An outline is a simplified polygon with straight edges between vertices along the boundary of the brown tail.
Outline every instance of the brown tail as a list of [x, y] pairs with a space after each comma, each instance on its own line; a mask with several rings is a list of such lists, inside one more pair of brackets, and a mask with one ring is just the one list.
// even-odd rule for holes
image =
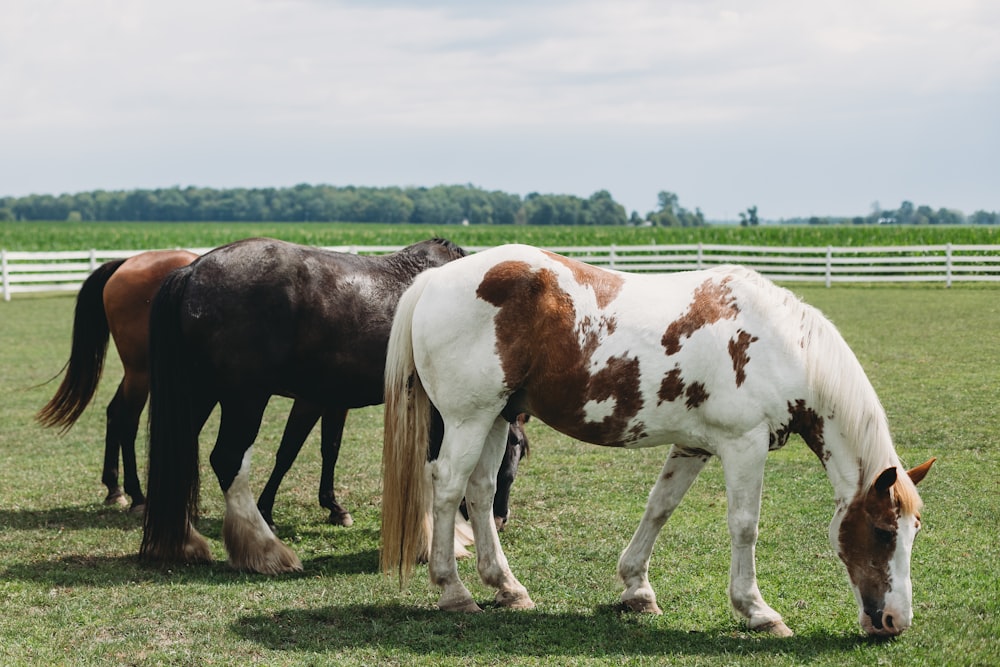
[[385, 423], [383, 457], [382, 540], [380, 563], [385, 574], [398, 573], [402, 585], [410, 576], [419, 556], [426, 551], [430, 541], [428, 517], [429, 486], [425, 474], [428, 449], [430, 402], [416, 371], [413, 357], [411, 320], [414, 308], [423, 290], [427, 273], [420, 275], [399, 301], [389, 340], [385, 377]]
[[62, 432], [68, 430], [78, 419], [93, 397], [101, 377], [109, 338], [109, 329], [103, 302], [103, 291], [109, 279], [126, 260], [120, 259], [107, 262], [96, 269], [84, 282], [78, 295], [75, 309], [70, 358], [64, 367], [65, 375], [53, 398], [36, 414], [36, 421], [47, 427], [61, 427]]

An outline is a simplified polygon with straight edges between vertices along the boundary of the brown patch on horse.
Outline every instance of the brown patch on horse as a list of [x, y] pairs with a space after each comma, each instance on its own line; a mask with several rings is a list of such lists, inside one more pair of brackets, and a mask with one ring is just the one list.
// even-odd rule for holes
[[896, 468], [887, 468], [869, 489], [858, 493], [847, 508], [840, 526], [838, 538], [838, 555], [847, 567], [849, 577], [861, 594], [864, 609], [878, 628], [883, 621], [878, 613], [883, 607], [885, 595], [890, 588], [888, 564], [895, 550], [900, 506], [891, 490], [897, 483]]
[[769, 449], [773, 451], [785, 445], [790, 433], [798, 434], [825, 467], [831, 455], [825, 446], [824, 433], [824, 418], [816, 413], [813, 409], [807, 406], [805, 400], [799, 398], [794, 404], [789, 400], [788, 405], [789, 421], [775, 430], [770, 435]]
[[727, 277], [717, 283], [709, 279], [702, 283], [694, 292], [693, 299], [686, 313], [669, 325], [661, 340], [667, 355], [677, 354], [682, 346], [681, 338], [689, 338], [700, 329], [724, 319], [735, 319], [740, 311], [728, 285], [731, 279]]
[[824, 419], [811, 408], [807, 407], [804, 400], [800, 399], [793, 404], [789, 401], [788, 406], [790, 417], [789, 427], [791, 431], [800, 435], [808, 446], [825, 466], [831, 454], [825, 447], [824, 432]]
[[707, 400], [710, 396], [703, 383], [695, 382], [688, 386], [685, 392], [687, 399], [685, 403], [688, 409], [693, 409], [699, 406]]
[[597, 301], [598, 307], [603, 310], [612, 301], [617, 297], [624, 282], [622, 276], [551, 252], [542, 250], [547, 256], [569, 268], [578, 284], [591, 287], [594, 291]]
[[683, 381], [680, 367], [674, 367], [663, 377], [658, 394], [658, 405], [665, 401], [672, 402], [678, 399], [682, 396], [686, 396], [685, 404], [689, 410], [696, 408], [706, 401], [710, 396], [704, 384], [700, 382], [694, 382], [688, 385]]
[[[497, 264], [487, 272], [477, 289], [477, 296], [500, 309], [494, 317], [497, 351], [508, 390], [517, 393], [527, 412], [538, 415], [550, 425], [583, 441], [614, 446], [623, 446], [644, 436], [642, 425], [628, 425], [643, 405], [639, 382], [640, 372], [638, 358], [623, 355], [610, 358], [602, 368], [591, 374], [591, 358], [601, 343], [616, 328], [613, 318], [586, 318], [577, 326], [575, 305], [570, 295], [559, 286], [558, 276], [548, 268], [534, 269], [524, 261], [508, 261]], [[603, 402], [614, 400], [613, 413], [596, 422], [586, 420], [586, 405], [591, 402]]]
[[659, 400], [658, 405], [665, 401], [673, 401], [680, 397], [683, 393], [685, 386], [681, 373], [680, 367], [675, 367], [668, 372], [662, 380], [658, 396]]
[[712, 455], [712, 453], [704, 449], [677, 445], [672, 448], [670, 455], [670, 458], [700, 458], [707, 461]]
[[750, 359], [747, 353], [750, 344], [759, 340], [758, 338], [741, 329], [737, 331], [737, 338], [731, 338], [728, 344], [729, 353], [732, 360], [736, 379], [736, 386], [739, 387], [743, 384], [746, 378], [745, 368]]

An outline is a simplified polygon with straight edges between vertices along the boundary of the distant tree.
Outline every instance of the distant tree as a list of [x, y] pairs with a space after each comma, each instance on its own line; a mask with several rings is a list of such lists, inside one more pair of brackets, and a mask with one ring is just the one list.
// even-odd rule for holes
[[677, 214], [677, 210], [679, 203], [679, 199], [676, 194], [668, 191], [660, 191], [658, 194], [658, 202], [659, 208], [657, 211], [648, 213], [646, 218], [652, 225], [663, 227], [672, 227], [681, 226], [681, 222]]
[[903, 201], [898, 209], [893, 216], [898, 224], [914, 224], [915, 209], [913, 203], [909, 201]]
[[755, 205], [748, 208], [746, 212], [739, 212], [741, 226], [759, 226], [759, 220], [757, 212], [758, 210], [756, 205]]
[[592, 194], [586, 203], [586, 211], [589, 225], [623, 225], [627, 223], [626, 213], [624, 207], [613, 200], [609, 192], [605, 190], [601, 190]]
[[978, 210], [968, 217], [968, 222], [972, 224], [1000, 224], [1000, 213], [996, 212], [988, 212], [984, 210]]
[[951, 209], [940, 208], [936, 213], [934, 217], [933, 224], [941, 224], [950, 225], [961, 224], [965, 222], [965, 217], [961, 212]]

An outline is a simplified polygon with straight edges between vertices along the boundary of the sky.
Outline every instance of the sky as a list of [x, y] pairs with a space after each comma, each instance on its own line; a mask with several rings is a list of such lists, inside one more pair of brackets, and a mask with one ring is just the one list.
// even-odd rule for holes
[[285, 187], [300, 183], [369, 186], [462, 184], [526, 195], [532, 192], [588, 195], [605, 189], [630, 212], [656, 210], [659, 191], [674, 192], [685, 209], [701, 209], [708, 219], [733, 219], [752, 205], [763, 219], [868, 214], [876, 207], [895, 209], [903, 201], [966, 212], [1000, 210], [1000, 3], [995, 0], [742, 0], [510, 0], [493, 2], [358, 0], [5, 0], [0, 11], [0, 196], [165, 187]]

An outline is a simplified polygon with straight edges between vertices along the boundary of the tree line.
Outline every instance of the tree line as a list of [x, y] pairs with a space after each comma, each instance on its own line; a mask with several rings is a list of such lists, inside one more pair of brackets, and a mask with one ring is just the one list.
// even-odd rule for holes
[[691, 212], [680, 206], [676, 194], [660, 192], [660, 208], [641, 218], [635, 211], [631, 215], [604, 189], [584, 198], [572, 195], [531, 193], [524, 197], [500, 191], [489, 191], [470, 185], [442, 185], [431, 187], [366, 187], [299, 184], [289, 188], [218, 189], [193, 187], [110, 191], [101, 190], [54, 196], [43, 194], [0, 198], [0, 220], [132, 221], [297, 222], [375, 222], [379, 223], [513, 225], [607, 225], [646, 224], [664, 226], [705, 225], [701, 211]]
[[[658, 192], [658, 208], [641, 216], [635, 210], [630, 214], [604, 189], [584, 198], [573, 195], [531, 193], [524, 197], [500, 191], [488, 191], [472, 185], [440, 185], [432, 187], [364, 187], [302, 184], [286, 188], [238, 188], [224, 189], [189, 187], [111, 191], [100, 190], [61, 195], [35, 194], [22, 197], [0, 197], [0, 221], [49, 221], [170, 222], [193, 221], [224, 222], [366, 222], [379, 223], [509, 225], [559, 225], [697, 227], [707, 225], [701, 209], [690, 210], [681, 206], [677, 194], [667, 191]], [[884, 210], [876, 204], [869, 216], [791, 218], [778, 221], [787, 224], [1000, 224], [1000, 213], [983, 211], [967, 216], [953, 209], [937, 209], [904, 201], [897, 210]], [[739, 214], [742, 226], [756, 226], [762, 222], [756, 205]]]
[[1000, 212], [994, 212], [979, 210], [968, 216], [955, 209], [941, 208], [936, 210], [926, 205], [915, 205], [909, 201], [903, 201], [898, 209], [882, 209], [877, 203], [873, 205], [871, 213], [866, 216], [842, 217], [819, 217], [797, 218], [782, 220], [785, 224], [808, 224], [813, 225], [836, 224], [845, 224], [864, 225], [868, 224], [891, 225], [950, 225], [961, 224], [994, 225], [1000, 224]]

